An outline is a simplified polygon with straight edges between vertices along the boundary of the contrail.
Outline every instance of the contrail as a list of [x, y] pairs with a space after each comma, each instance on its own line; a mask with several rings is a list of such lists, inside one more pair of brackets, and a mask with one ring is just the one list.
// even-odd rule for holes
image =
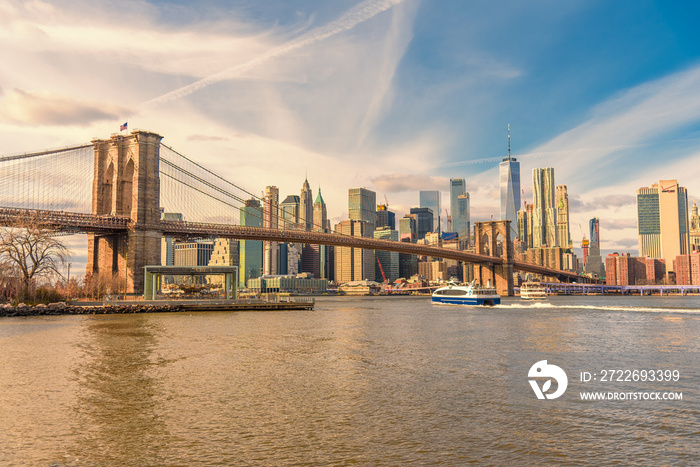
[[368, 20], [402, 2], [404, 0], [385, 0], [381, 1], [371, 0], [365, 0], [347, 11], [339, 18], [333, 22], [310, 31], [287, 43], [272, 49], [261, 55], [244, 63], [231, 67], [220, 72], [145, 102], [138, 107], [142, 109], [154, 105], [166, 103], [186, 96], [212, 84], [238, 77], [246, 71], [270, 59], [281, 56], [289, 52], [314, 43], [350, 29], [363, 22]]
[[[624, 145], [597, 147], [591, 147], [578, 149], [558, 150], [520, 154], [515, 154], [511, 157], [518, 159], [519, 158], [534, 158], [552, 156], [556, 155], [577, 154], [583, 151], [599, 151], [604, 150], [613, 151], [617, 150], [641, 147], [645, 145], [637, 144], [639, 145]], [[435, 168], [449, 168], [475, 164], [495, 162], [499, 162], [507, 158], [504, 156], [496, 157], [470, 160], [447, 163], [438, 166]]]

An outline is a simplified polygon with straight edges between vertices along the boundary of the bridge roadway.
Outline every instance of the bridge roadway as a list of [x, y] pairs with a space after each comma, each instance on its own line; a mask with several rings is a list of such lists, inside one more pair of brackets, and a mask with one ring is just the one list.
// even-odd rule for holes
[[[79, 232], [101, 234], [124, 234], [130, 229], [136, 228], [161, 231], [164, 236], [180, 238], [201, 238], [216, 237], [252, 240], [318, 244], [362, 248], [376, 250], [390, 251], [483, 264], [495, 264], [505, 262], [501, 258], [432, 246], [362, 237], [347, 236], [338, 234], [286, 229], [269, 229], [258, 227], [204, 223], [169, 221], [161, 221], [158, 225], [148, 226], [143, 225], [135, 226], [129, 218], [118, 216], [106, 216], [58, 211], [9, 208], [0, 208], [0, 225], [13, 226], [28, 223], [53, 230], [77, 233]], [[513, 266], [515, 270], [557, 278], [562, 281], [595, 282], [597, 281], [569, 272], [521, 261], [514, 261]]]

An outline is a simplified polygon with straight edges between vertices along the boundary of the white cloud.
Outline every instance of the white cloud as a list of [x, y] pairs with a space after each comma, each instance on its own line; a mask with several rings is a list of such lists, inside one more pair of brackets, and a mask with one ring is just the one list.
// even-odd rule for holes
[[[586, 122], [537, 147], [533, 152], [538, 153], [552, 152], [556, 157], [558, 172], [563, 178], [576, 179], [580, 185], [594, 185], [600, 177], [601, 164], [609, 164], [614, 160], [619, 168], [627, 164], [635, 164], [643, 150], [643, 145], [691, 123], [700, 121], [700, 93], [696, 93], [700, 85], [700, 65], [635, 87], [597, 106], [592, 112], [593, 116]], [[631, 155], [619, 149], [637, 148], [635, 154]], [[654, 167], [665, 165], [666, 161], [657, 159]]]
[[403, 1], [401, 0], [365, 0], [343, 14], [338, 20], [312, 30], [291, 41], [282, 44], [254, 57], [247, 61], [239, 63], [224, 70], [156, 98], [150, 100], [142, 105], [142, 109], [154, 105], [161, 104], [184, 97], [203, 88], [219, 82], [241, 77], [248, 71], [271, 59], [283, 56], [296, 50], [323, 40], [350, 29]]
[[99, 120], [116, 120], [128, 112], [125, 108], [109, 103], [91, 102], [86, 100], [64, 95], [48, 92], [35, 92], [16, 89], [0, 97], [0, 122], [12, 123], [22, 125], [65, 126], [80, 125], [84, 126]]
[[409, 174], [404, 174], [388, 173], [372, 178], [371, 181], [380, 191], [388, 193], [412, 192], [414, 193], [420, 190], [440, 190], [449, 184], [449, 179], [444, 177], [435, 177], [424, 173], [418, 174], [413, 173]]

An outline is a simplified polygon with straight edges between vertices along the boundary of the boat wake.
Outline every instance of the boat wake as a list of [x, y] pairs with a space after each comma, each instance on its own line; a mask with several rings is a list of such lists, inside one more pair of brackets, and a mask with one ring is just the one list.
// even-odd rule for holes
[[626, 312], [659, 313], [679, 313], [700, 314], [700, 309], [696, 308], [670, 307], [643, 307], [625, 306], [603, 305], [564, 305], [554, 304], [547, 302], [530, 302], [526, 303], [512, 303], [496, 305], [493, 308], [502, 309], [523, 309], [564, 310], [596, 310], [603, 311]]

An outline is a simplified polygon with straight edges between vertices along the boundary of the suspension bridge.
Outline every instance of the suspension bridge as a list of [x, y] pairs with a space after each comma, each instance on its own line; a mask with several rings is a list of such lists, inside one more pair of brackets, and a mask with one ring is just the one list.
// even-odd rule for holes
[[[267, 201], [188, 158], [161, 142], [162, 137], [152, 132], [134, 131], [127, 135], [113, 135], [108, 139], [96, 139], [89, 144], [54, 150], [0, 157], [0, 225], [9, 226], [33, 225], [59, 232], [88, 235], [88, 254], [87, 275], [98, 274], [118, 275], [130, 293], [143, 293], [144, 266], [160, 265], [161, 240], [164, 236], [185, 239], [224, 238], [327, 245], [399, 252], [474, 263], [475, 276], [482, 284], [491, 279], [503, 294], [513, 295], [513, 271], [517, 270], [556, 278], [567, 282], [588, 280], [576, 274], [514, 259], [509, 221], [475, 223], [476, 252], [460, 251], [441, 247], [345, 235], [323, 231], [322, 227], [310, 230], [275, 213], [277, 228], [241, 225], [241, 211], [250, 199], [265, 207]], [[162, 220], [161, 212], [180, 213], [183, 221]]]

